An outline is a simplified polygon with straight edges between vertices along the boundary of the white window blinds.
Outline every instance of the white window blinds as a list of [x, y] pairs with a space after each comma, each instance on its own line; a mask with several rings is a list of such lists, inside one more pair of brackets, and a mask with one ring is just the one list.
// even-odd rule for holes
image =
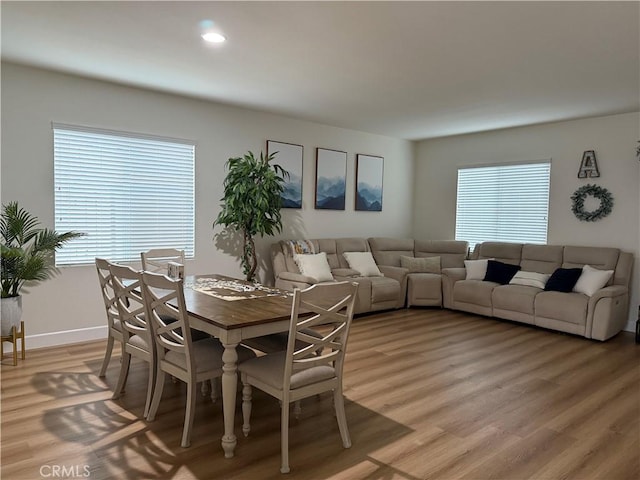
[[499, 241], [546, 244], [547, 238], [550, 170], [550, 160], [533, 163], [464, 168], [458, 169], [456, 224], [455, 240], [467, 240], [471, 246], [484, 241]]
[[186, 257], [194, 256], [194, 177], [195, 145], [177, 140], [147, 137], [64, 125], [54, 124], [55, 229], [60, 232], [74, 230], [88, 234], [66, 245], [56, 253], [56, 265], [68, 265], [93, 263], [96, 257], [103, 257], [115, 262], [139, 261], [141, 252], [153, 248], [171, 247], [185, 250]]

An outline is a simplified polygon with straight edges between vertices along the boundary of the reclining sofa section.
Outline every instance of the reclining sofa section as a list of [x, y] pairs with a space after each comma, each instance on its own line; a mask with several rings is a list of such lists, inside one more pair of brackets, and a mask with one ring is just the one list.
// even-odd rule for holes
[[581, 268], [586, 265], [602, 270], [613, 270], [613, 274], [606, 285], [589, 296], [584, 293], [549, 291], [534, 286], [497, 283], [478, 279], [467, 279], [465, 268], [443, 269], [443, 307], [536, 325], [542, 327], [579, 335], [598, 340], [606, 340], [622, 330], [628, 320], [629, 294], [633, 255], [615, 248], [520, 244], [497, 242], [485, 242], [476, 246], [470, 259], [492, 259], [509, 264], [518, 265], [522, 271], [551, 274], [559, 268]]

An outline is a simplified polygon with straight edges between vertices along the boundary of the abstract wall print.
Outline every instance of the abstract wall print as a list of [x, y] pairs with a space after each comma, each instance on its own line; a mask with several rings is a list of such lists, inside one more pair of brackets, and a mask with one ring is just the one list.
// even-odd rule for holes
[[299, 145], [275, 141], [267, 140], [267, 155], [277, 152], [273, 161], [289, 173], [289, 178], [285, 179], [284, 190], [282, 197], [282, 208], [302, 208], [302, 189], [303, 167], [303, 146]]
[[315, 209], [345, 210], [346, 171], [347, 157], [347, 152], [321, 148], [317, 148], [316, 153], [316, 181], [315, 204]]
[[366, 211], [382, 211], [383, 181], [384, 161], [383, 157], [363, 154], [358, 154], [356, 164], [356, 195], [355, 210]]

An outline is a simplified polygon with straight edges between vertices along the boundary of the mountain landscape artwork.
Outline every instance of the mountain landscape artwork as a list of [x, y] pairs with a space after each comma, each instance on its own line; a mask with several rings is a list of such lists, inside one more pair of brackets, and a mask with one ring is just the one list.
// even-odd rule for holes
[[355, 210], [366, 211], [382, 211], [382, 205], [384, 160], [383, 157], [368, 155], [358, 154], [356, 166], [356, 199]]
[[346, 172], [346, 166], [347, 156], [346, 152], [321, 148], [317, 148], [316, 153], [316, 184], [315, 209], [345, 210]]
[[289, 173], [289, 178], [285, 178], [284, 191], [282, 194], [282, 208], [302, 208], [302, 180], [303, 158], [303, 146], [299, 145], [269, 140], [267, 142], [267, 154], [277, 152], [274, 161]]

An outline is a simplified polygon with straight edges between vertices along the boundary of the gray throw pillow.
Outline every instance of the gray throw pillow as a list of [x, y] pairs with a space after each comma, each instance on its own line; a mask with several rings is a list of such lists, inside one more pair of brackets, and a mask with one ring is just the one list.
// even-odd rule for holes
[[437, 274], [441, 273], [441, 256], [427, 257], [418, 257], [400, 256], [401, 267], [409, 269], [409, 273], [432, 273]]

